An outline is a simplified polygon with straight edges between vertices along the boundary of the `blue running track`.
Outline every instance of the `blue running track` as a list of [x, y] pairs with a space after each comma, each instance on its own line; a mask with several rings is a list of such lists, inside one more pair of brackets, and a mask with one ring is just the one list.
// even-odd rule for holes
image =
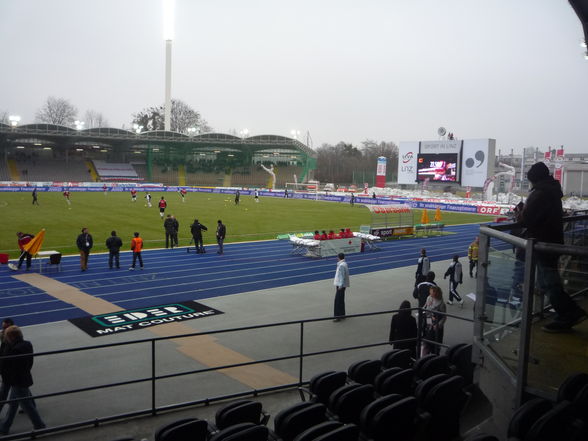
[[[333, 278], [336, 258], [313, 259], [289, 254], [293, 248], [287, 241], [266, 241], [261, 242], [229, 244], [225, 246], [225, 254], [221, 256], [216, 253], [216, 246], [208, 246], [206, 254], [187, 253], [185, 247], [169, 250], [163, 249], [143, 252], [145, 270], [128, 271], [131, 258], [131, 253], [121, 253], [121, 270], [108, 269], [108, 254], [90, 255], [88, 272], [80, 272], [78, 256], [63, 257], [62, 271], [43, 274], [75, 287], [88, 294], [105, 300], [125, 309], [131, 309], [186, 300], [197, 300]], [[468, 246], [479, 231], [479, 225], [463, 225], [446, 228], [457, 234], [435, 237], [383, 242], [379, 251], [354, 254], [347, 257], [352, 275], [409, 266], [407, 277], [414, 277], [414, 269], [420, 248], [425, 247], [432, 261], [448, 260], [455, 254], [466, 256]], [[12, 317], [20, 325], [39, 324], [86, 316], [86, 312], [54, 298], [43, 291], [11, 277], [14, 273], [6, 268], [0, 276], [0, 317]], [[467, 262], [462, 262], [466, 272]]]

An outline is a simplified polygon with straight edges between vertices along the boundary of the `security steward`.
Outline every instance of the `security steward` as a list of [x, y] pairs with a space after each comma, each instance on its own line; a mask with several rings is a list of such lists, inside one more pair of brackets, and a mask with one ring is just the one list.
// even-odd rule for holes
[[190, 229], [196, 249], [196, 253], [205, 253], [205, 249], [203, 243], [202, 231], [207, 231], [207, 227], [200, 223], [199, 223], [198, 219], [195, 219], [193, 224], [191, 225]]

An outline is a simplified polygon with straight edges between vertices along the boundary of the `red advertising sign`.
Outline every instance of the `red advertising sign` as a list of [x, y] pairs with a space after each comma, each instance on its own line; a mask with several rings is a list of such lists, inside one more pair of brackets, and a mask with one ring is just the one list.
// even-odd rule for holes
[[480, 214], [497, 215], [501, 213], [501, 207], [495, 206], [487, 206], [483, 205], [477, 207], [477, 212]]

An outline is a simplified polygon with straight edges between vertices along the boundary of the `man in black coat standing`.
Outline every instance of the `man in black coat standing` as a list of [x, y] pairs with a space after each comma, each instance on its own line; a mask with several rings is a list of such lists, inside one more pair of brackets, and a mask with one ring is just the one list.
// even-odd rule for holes
[[163, 225], [165, 230], [165, 247], [169, 249], [170, 243], [170, 238], [171, 240], [171, 248], [173, 249], [174, 245], [174, 241], [175, 225], [174, 220], [171, 215], [168, 214], [165, 220]]
[[221, 255], [225, 252], [223, 247], [224, 241], [226, 234], [226, 227], [222, 222], [220, 219], [217, 222], [217, 228], [216, 235], [217, 243], [220, 249], [216, 252]]
[[31, 373], [31, 369], [33, 365], [33, 347], [31, 343], [23, 339], [23, 335], [19, 327], [13, 325], [7, 328], [4, 335], [7, 345], [5, 356], [22, 356], [15, 358], [8, 358], [2, 362], [1, 373], [3, 383], [10, 387], [9, 400], [17, 400], [10, 403], [6, 417], [0, 423], [0, 434], [4, 435], [8, 434], [19, 407], [20, 406], [28, 416], [33, 424], [34, 429], [38, 430], [46, 427], [33, 402], [29, 388], [33, 383], [33, 379]]
[[197, 254], [198, 253], [206, 253], [204, 248], [203, 243], [202, 231], [207, 231], [207, 227], [200, 223], [196, 218], [191, 226], [191, 234], [192, 234]]
[[81, 234], [77, 237], [76, 244], [80, 252], [81, 271], [86, 271], [87, 269], [88, 260], [90, 251], [93, 245], [93, 241], [92, 237], [89, 233], [87, 228], [83, 227], [81, 231]]
[[[517, 220], [527, 229], [525, 237], [535, 239], [539, 242], [546, 242], [560, 244], [564, 244], [563, 225], [563, 211], [561, 199], [563, 195], [560, 183], [549, 174], [549, 170], [543, 162], [538, 162], [529, 169], [527, 177], [532, 187], [523, 209], [518, 213]], [[586, 312], [575, 303], [564, 290], [561, 281], [558, 270], [559, 255], [545, 252], [537, 254], [537, 280], [540, 287], [548, 294], [550, 302], [557, 314], [553, 322], [542, 327], [544, 331], [553, 333], [570, 331], [572, 327], [587, 318]]]
[[116, 231], [113, 230], [110, 237], [106, 241], [106, 246], [109, 251], [109, 268], [113, 270], [113, 260], [116, 265], [116, 269], [120, 269], [120, 249], [122, 246], [122, 240], [117, 235]]

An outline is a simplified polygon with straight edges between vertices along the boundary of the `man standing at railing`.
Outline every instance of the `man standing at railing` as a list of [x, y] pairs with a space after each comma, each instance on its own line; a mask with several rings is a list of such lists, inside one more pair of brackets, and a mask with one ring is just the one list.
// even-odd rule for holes
[[344, 253], [338, 253], [338, 260], [336, 272], [334, 279], [334, 284], [336, 287], [336, 293], [334, 305], [334, 315], [335, 317], [334, 322], [338, 322], [345, 318], [345, 289], [350, 286], [349, 277], [349, 270], [346, 262]]
[[[527, 229], [525, 237], [535, 239], [539, 242], [544, 242], [560, 244], [564, 244], [563, 227], [563, 212], [561, 199], [563, 195], [560, 183], [549, 174], [549, 170], [544, 163], [538, 162], [531, 167], [527, 173], [527, 177], [532, 187], [526, 202], [517, 219]], [[559, 255], [550, 253], [537, 253], [537, 279], [539, 286], [548, 294], [550, 303], [557, 313], [553, 322], [542, 327], [544, 331], [553, 333], [570, 331], [572, 327], [587, 318], [586, 312], [575, 303], [564, 290], [561, 281], [558, 271]]]

